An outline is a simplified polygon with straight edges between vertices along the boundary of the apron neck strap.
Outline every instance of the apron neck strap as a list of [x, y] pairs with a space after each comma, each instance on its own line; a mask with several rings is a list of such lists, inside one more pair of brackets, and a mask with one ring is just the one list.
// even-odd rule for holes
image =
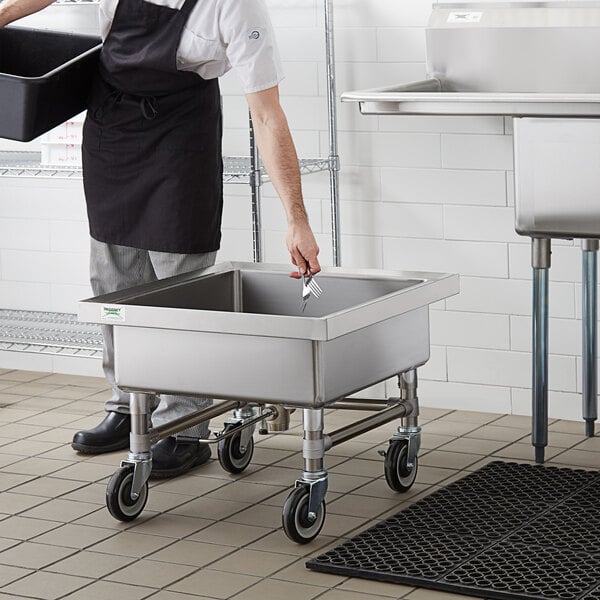
[[196, 6], [198, 0], [185, 0], [184, 4], [183, 5], [180, 10], [181, 15], [184, 17], [188, 17]]

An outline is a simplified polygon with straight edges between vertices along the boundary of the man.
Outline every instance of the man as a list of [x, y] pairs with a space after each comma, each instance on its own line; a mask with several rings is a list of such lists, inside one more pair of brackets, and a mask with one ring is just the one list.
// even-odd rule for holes
[[[96, 295], [213, 265], [219, 245], [222, 208], [221, 106], [218, 77], [234, 67], [245, 91], [262, 159], [284, 206], [288, 222], [287, 247], [299, 273], [320, 271], [317, 245], [304, 209], [297, 155], [279, 99], [278, 85], [282, 77], [275, 41], [264, 0], [100, 0], [100, 25], [104, 41], [98, 72], [90, 95], [82, 148], [84, 185], [91, 235], [91, 284]], [[115, 385], [112, 329], [104, 326], [104, 371], [114, 393], [104, 406], [108, 416], [95, 428], [74, 434], [72, 448], [83, 453], [97, 454], [129, 447], [129, 397]], [[196, 441], [209, 435], [207, 422], [154, 444], [152, 477], [174, 477], [209, 460], [210, 448]], [[209, 404], [212, 400], [163, 395], [152, 417], [155, 426]], [[52, 4], [52, 0], [6, 0], [0, 4], [0, 27]]]

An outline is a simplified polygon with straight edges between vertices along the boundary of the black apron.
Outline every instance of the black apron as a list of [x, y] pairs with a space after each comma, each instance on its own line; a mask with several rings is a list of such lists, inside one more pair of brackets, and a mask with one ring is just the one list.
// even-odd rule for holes
[[177, 52], [186, 21], [198, 0], [186, 0], [180, 11], [143, 0], [120, 0], [112, 25], [101, 52], [99, 73], [95, 80], [89, 102], [82, 148], [84, 183], [91, 237], [98, 241], [150, 250], [179, 253], [201, 253], [219, 249], [222, 211], [222, 123], [220, 93], [217, 79], [205, 80], [196, 74], [177, 70]]

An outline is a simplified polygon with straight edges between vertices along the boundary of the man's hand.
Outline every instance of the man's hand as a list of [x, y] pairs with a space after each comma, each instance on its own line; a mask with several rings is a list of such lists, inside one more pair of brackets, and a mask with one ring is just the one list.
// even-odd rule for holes
[[317, 274], [321, 269], [318, 259], [319, 248], [307, 220], [302, 224], [293, 224], [289, 226], [286, 241], [288, 249], [291, 257], [292, 263], [298, 267], [298, 271], [290, 274], [295, 278], [300, 278], [301, 274]]

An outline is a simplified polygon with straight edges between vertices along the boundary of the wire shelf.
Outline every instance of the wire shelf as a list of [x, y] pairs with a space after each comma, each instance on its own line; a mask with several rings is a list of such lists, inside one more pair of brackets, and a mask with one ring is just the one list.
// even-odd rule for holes
[[81, 178], [82, 174], [82, 168], [77, 166], [55, 165], [41, 165], [41, 153], [29, 151], [2, 151], [0, 154], [0, 177], [29, 177], [52, 178]]
[[20, 310], [0, 309], [0, 350], [20, 352], [28, 352], [90, 358], [101, 358], [103, 353], [102, 346], [102, 335], [98, 325], [79, 323], [76, 314]]
[[[82, 170], [80, 166], [64, 165], [41, 165], [41, 153], [28, 151], [0, 151], [0, 177], [76, 179], [82, 177]], [[223, 157], [224, 167], [223, 179], [224, 183], [250, 183], [252, 175], [250, 157]], [[329, 159], [318, 159], [303, 159], [299, 161], [301, 174], [309, 174], [328, 170], [330, 163]], [[265, 182], [269, 181], [265, 168], [261, 165], [260, 171], [261, 181]]]
[[[250, 157], [236, 157], [223, 157], [224, 167], [223, 179], [224, 183], [243, 183], [250, 184], [252, 175], [251, 162]], [[304, 175], [328, 170], [330, 163], [329, 159], [315, 158], [317, 159], [300, 159], [299, 163], [301, 174]], [[264, 165], [260, 164], [260, 175], [262, 183], [268, 182], [269, 178]]]

